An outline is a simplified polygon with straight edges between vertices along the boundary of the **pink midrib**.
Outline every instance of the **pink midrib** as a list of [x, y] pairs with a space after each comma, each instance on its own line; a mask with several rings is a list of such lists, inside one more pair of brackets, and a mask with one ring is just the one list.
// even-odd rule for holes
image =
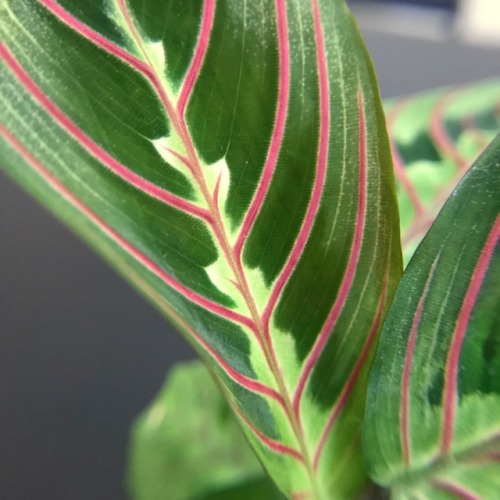
[[459, 363], [462, 346], [473, 311], [497, 244], [500, 238], [500, 214], [495, 219], [470, 280], [451, 339], [450, 347], [446, 365], [443, 399], [444, 409], [440, 451], [443, 455], [450, 450], [453, 438], [457, 397]]
[[248, 325], [250, 319], [227, 308], [209, 300], [184, 286], [173, 278], [155, 263], [141, 252], [109, 226], [85, 205], [54, 176], [39, 163], [9, 131], [4, 126], [0, 125], [0, 131], [4, 136], [19, 153], [46, 181], [54, 189], [63, 197], [80, 211], [111, 239], [146, 268], [174, 290], [192, 302], [206, 309], [211, 312], [220, 316], [244, 325]]
[[[179, 112], [179, 108], [174, 108], [165, 92], [161, 83], [157, 78], [151, 66], [129, 54], [119, 47], [108, 41], [73, 17], [52, 0], [41, 0], [52, 12], [67, 24], [91, 41], [113, 55], [125, 61], [146, 77], [151, 83], [157, 92], [173, 124], [186, 146], [188, 154], [188, 165], [191, 169], [209, 205], [209, 212], [214, 218], [210, 223], [228, 261], [234, 269], [236, 277], [239, 271], [233, 251], [229, 246], [227, 237], [223, 232], [223, 225], [217, 210], [213, 206], [213, 199], [208, 192], [201, 170], [194, 147], [183, 116]], [[182, 112], [189, 100], [190, 93], [196, 80], [195, 72], [200, 70], [202, 61], [195, 55], [192, 66], [187, 72], [191, 79], [181, 91], [182, 97]], [[141, 41], [133, 25], [125, 4], [123, 0], [119, 0], [119, 5], [133, 35], [141, 47]], [[247, 291], [245, 299], [251, 298], [245, 276], [240, 274], [239, 290]], [[258, 325], [260, 319], [257, 315], [257, 320], [245, 325], [255, 333], [262, 330]], [[282, 16], [286, 14], [286, 7], [283, 0], [276, 0], [279, 12]], [[200, 50], [206, 50], [205, 37], [201, 33], [196, 53]], [[214, 0], [206, 0], [204, 7], [204, 18], [209, 9], [206, 4], [211, 4]], [[286, 34], [286, 29], [280, 28], [281, 42]], [[202, 21], [202, 28], [208, 29], [211, 23]], [[263, 347], [264, 339], [258, 337], [259, 342]], [[250, 306], [250, 310], [257, 308]], [[278, 378], [282, 375], [277, 373]]]
[[258, 381], [240, 373], [234, 368], [199, 334], [179, 315], [163, 295], [160, 294], [146, 283], [142, 282], [142, 287], [161, 309], [165, 311], [177, 326], [188, 332], [191, 337], [216, 361], [229, 378], [238, 384], [252, 392], [270, 397], [283, 407], [284, 403], [282, 396], [274, 389]]

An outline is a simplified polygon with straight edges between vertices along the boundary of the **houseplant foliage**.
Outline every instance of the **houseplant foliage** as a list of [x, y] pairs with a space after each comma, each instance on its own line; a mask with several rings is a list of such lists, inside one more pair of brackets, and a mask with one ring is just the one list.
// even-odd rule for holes
[[167, 498], [195, 498], [199, 500], [219, 500], [241, 498], [248, 500], [257, 500], [262, 498], [279, 500], [284, 498], [265, 472], [246, 441], [237, 421], [232, 414], [230, 407], [202, 363], [198, 361], [178, 364], [169, 374], [164, 386], [154, 401], [141, 415], [133, 427], [130, 452], [128, 481], [131, 497], [135, 499], [160, 500]]
[[377, 354], [371, 371], [364, 431], [365, 452], [370, 473], [378, 482], [392, 487], [396, 498], [494, 498], [498, 493], [500, 485], [499, 443], [500, 407], [500, 318], [498, 311], [500, 298], [500, 137], [499, 135], [471, 169], [450, 198], [416, 252], [403, 277], [385, 321]]
[[[372, 66], [358, 32], [343, 0], [216, 0], [95, 0], [6, 0], [0, 9], [2, 76], [1, 167], [95, 247], [166, 315], [200, 353], [208, 371], [195, 368], [171, 383], [163, 398], [169, 402], [188, 379], [210, 386], [209, 371], [227, 401], [223, 405], [218, 392], [208, 389], [210, 405], [235, 416], [258, 458], [281, 492], [291, 498], [353, 498], [365, 488], [368, 478], [361, 448], [361, 424], [365, 407], [367, 375], [381, 325], [402, 273], [398, 209], [391, 162], [391, 151]], [[235, 484], [261, 478], [260, 492], [273, 489], [245, 448], [234, 462], [226, 458], [227, 474]], [[212, 418], [210, 432], [234, 436], [221, 450], [237, 452], [242, 440], [231, 422]], [[369, 465], [374, 479], [388, 485], [393, 477], [379, 465]], [[215, 477], [202, 483], [209, 489], [221, 488]], [[153, 405], [149, 417], [163, 423]], [[208, 459], [197, 451], [193, 455], [202, 463]], [[179, 493], [198, 497], [202, 490]], [[368, 452], [369, 464], [379, 463]], [[370, 409], [376, 406], [370, 393]]]
[[400, 217], [401, 238], [405, 263], [409, 260], [446, 200], [474, 160], [493, 139], [500, 129], [500, 84], [497, 79], [466, 86], [438, 89], [413, 96], [396, 98], [384, 103], [386, 117], [392, 148]]
[[[169, 2], [159, 5], [120, 1], [103, 3], [43, 0], [39, 2], [9, 2], [3, 12], [2, 54], [6, 87], [2, 155], [10, 173], [79, 230], [160, 307], [197, 348], [215, 376], [262, 462], [282, 491], [290, 495], [312, 494], [318, 498], [353, 494], [365, 484], [359, 434], [363, 409], [366, 369], [384, 310], [401, 272], [397, 214], [388, 143], [372, 68], [355, 26], [343, 2], [213, 2]], [[332, 474], [334, 463], [350, 464], [336, 474]]]
[[[131, 440], [129, 484], [134, 499], [163, 499], [175, 477], [189, 477], [183, 497], [215, 499], [234, 498], [274, 498], [275, 492], [252, 462], [244, 464], [239, 460], [233, 461], [236, 467], [223, 481], [217, 473], [227, 464], [213, 459], [210, 443], [215, 442], [225, 450], [223, 456], [234, 456], [235, 447], [241, 452], [242, 443], [236, 439], [225, 445], [222, 436], [231, 435], [230, 420], [219, 416], [227, 415], [225, 402], [210, 384], [204, 384], [202, 389], [198, 381], [202, 367], [196, 363], [177, 367], [168, 378], [159, 396], [141, 416], [134, 427]], [[398, 99], [385, 104], [395, 164], [396, 183], [401, 220], [403, 254], [409, 259], [414, 252], [416, 239], [421, 239], [441, 208], [445, 199], [467, 171], [469, 164], [500, 129], [499, 114], [496, 108], [500, 94], [498, 82], [487, 82], [463, 88], [444, 89]], [[399, 425], [380, 430], [388, 411], [384, 409], [387, 400], [369, 408], [367, 424], [365, 455], [379, 461], [379, 443], [373, 440], [399, 439]], [[495, 192], [495, 159], [498, 154], [491, 149], [476, 168], [487, 169], [493, 185], [481, 186], [468, 180], [460, 188], [460, 202], [466, 206], [479, 200], [484, 204], [486, 192], [490, 198]], [[432, 498], [446, 493], [426, 484], [430, 476], [413, 472], [398, 486], [398, 494], [411, 493]], [[493, 496], [498, 487], [493, 480], [498, 477], [493, 460], [487, 466], [488, 453], [478, 447], [479, 454], [484, 451], [475, 473], [488, 466], [479, 476], [483, 486], [483, 496]], [[402, 350], [401, 340], [394, 327], [379, 351], [376, 367], [385, 368], [384, 354], [393, 344]], [[455, 239], [472, 237], [470, 225], [462, 220], [453, 231]], [[187, 399], [188, 387], [196, 387], [210, 403], [210, 411], [206, 411], [207, 404], [198, 404], [199, 396]], [[467, 469], [473, 457], [469, 449], [469, 458], [452, 472], [458, 476], [474, 473], [474, 469]], [[405, 321], [412, 321], [414, 311], [400, 304], [393, 315], [409, 314]], [[400, 390], [397, 379], [389, 392], [397, 402]], [[371, 398], [384, 391], [383, 385], [373, 382]], [[205, 485], [205, 496], [199, 496], [199, 484], [209, 476], [211, 483]], [[405, 240], [404, 234], [412, 226], [417, 229], [414, 239]], [[488, 346], [494, 359], [495, 335], [490, 335]], [[402, 294], [408, 296], [408, 277], [401, 281]], [[420, 491], [412, 490], [410, 478], [420, 480]], [[495, 371], [486, 374], [483, 369], [483, 378], [495, 379]], [[383, 480], [375, 474], [375, 479], [390, 487], [392, 481]], [[452, 455], [439, 462], [448, 463], [447, 474], [452, 471], [449, 465]], [[206, 457], [208, 452], [210, 459], [202, 462], [192, 457]], [[206, 436], [203, 440], [192, 439], [193, 434]], [[441, 215], [449, 221], [449, 208]], [[472, 330], [467, 334], [473, 343], [475, 334]], [[482, 430], [482, 423], [475, 421], [476, 430]], [[171, 410], [180, 408], [183, 418]], [[411, 266], [424, 266], [418, 259]], [[454, 321], [452, 314], [448, 314], [447, 321]], [[491, 290], [492, 299], [499, 296]], [[179, 448], [179, 439], [185, 444]], [[442, 302], [436, 295], [436, 303]], [[496, 456], [490, 451], [489, 458]]]

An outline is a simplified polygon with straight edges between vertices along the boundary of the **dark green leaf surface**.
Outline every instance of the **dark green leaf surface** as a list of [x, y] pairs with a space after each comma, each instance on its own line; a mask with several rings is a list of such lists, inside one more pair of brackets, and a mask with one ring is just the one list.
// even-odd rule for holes
[[391, 140], [396, 178], [404, 260], [407, 263], [448, 197], [473, 162], [500, 130], [500, 81], [490, 81], [459, 88], [447, 88], [389, 101], [385, 105], [389, 133]]
[[500, 470], [500, 174], [500, 136], [496, 137], [458, 186], [413, 257], [402, 279], [384, 325], [380, 343], [370, 375], [368, 399], [364, 428], [364, 447], [370, 473], [378, 483], [392, 486], [395, 498], [456, 498], [473, 499], [498, 497]]
[[382, 317], [401, 273], [398, 221], [389, 148], [382, 111], [370, 61], [343, 0], [168, 0], [5, 0], [0, 8], [1, 106], [0, 153], [2, 167], [90, 242], [165, 313], [192, 343], [219, 378], [221, 386], [262, 462], [284, 493], [299, 498], [353, 495], [366, 481], [359, 444], [360, 422], [364, 408], [366, 372]]
[[156, 399], [140, 417], [133, 428], [129, 464], [129, 484], [132, 497], [137, 500], [184, 500], [188, 499], [221, 500], [234, 494], [246, 500], [254, 498], [282, 498], [262, 468], [247, 442], [227, 403], [216, 386], [206, 368], [198, 362], [176, 366], [169, 375], [167, 381]]

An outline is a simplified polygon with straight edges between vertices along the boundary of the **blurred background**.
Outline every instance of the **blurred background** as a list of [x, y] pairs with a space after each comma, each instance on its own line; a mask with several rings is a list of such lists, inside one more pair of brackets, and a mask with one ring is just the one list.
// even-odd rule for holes
[[496, 0], [347, 0], [357, 17], [362, 27], [380, 32], [393, 33], [428, 40], [455, 40], [464, 43], [500, 45], [500, 3]]
[[[77, 500], [126, 498], [123, 473], [126, 461], [128, 430], [135, 417], [153, 398], [170, 366], [177, 361], [194, 357], [191, 349], [148, 304], [64, 227], [29, 198], [0, 172], [0, 500]], [[496, 0], [347, 0], [359, 22], [374, 60], [383, 97], [392, 97], [438, 86], [470, 82], [500, 75], [500, 2]]]

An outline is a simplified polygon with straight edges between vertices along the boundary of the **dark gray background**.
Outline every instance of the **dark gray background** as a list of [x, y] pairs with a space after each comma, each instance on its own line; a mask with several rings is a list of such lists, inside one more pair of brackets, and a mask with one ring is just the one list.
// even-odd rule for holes
[[[134, 418], [156, 393], [169, 366], [176, 361], [193, 357], [192, 351], [152, 308], [85, 246], [4, 176], [0, 173], [0, 500], [60, 500], [119, 499], [125, 497], [123, 475], [127, 446], [127, 431]], [[383, 96], [393, 96], [441, 85], [470, 82], [482, 78], [500, 75], [500, 52], [494, 49], [465, 47], [453, 42], [431, 42], [367, 32], [367, 42], [372, 53], [379, 76]]]

